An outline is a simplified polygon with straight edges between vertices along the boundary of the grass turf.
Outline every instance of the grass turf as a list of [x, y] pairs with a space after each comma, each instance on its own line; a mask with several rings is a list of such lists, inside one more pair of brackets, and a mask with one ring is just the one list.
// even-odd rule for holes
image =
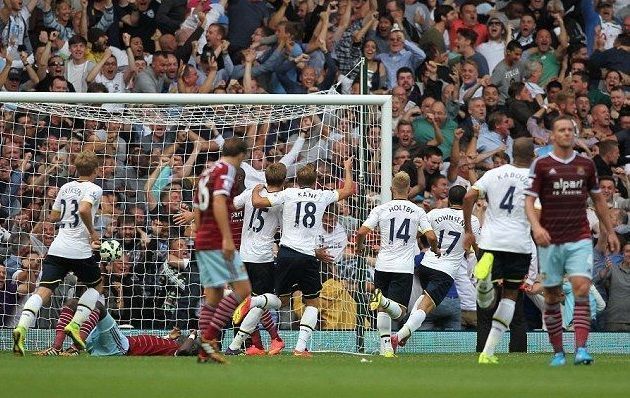
[[337, 354], [315, 354], [312, 359], [295, 358], [289, 355], [273, 357], [230, 357], [229, 365], [197, 364], [195, 358], [143, 357], [117, 357], [97, 358], [84, 355], [79, 357], [36, 357], [14, 358], [11, 353], [1, 352], [0, 359], [2, 382], [0, 397], [64, 397], [86, 395], [91, 398], [102, 397], [165, 397], [169, 396], [256, 397], [324, 397], [328, 398], [385, 396], [488, 397], [528, 396], [555, 397], [627, 397], [630, 389], [630, 379], [627, 375], [630, 364], [630, 356], [596, 354], [594, 366], [576, 366], [569, 364], [563, 368], [550, 369], [547, 365], [550, 354], [519, 354], [501, 355], [499, 366], [478, 366], [476, 354], [443, 354], [402, 355], [395, 359], [387, 359], [373, 356], [365, 357], [369, 362], [361, 362], [363, 357]]

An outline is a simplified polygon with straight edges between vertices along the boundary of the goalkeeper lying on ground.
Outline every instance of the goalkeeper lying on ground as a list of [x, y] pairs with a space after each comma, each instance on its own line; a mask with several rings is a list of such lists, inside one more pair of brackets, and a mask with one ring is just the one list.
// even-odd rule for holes
[[[99, 301], [95, 310], [98, 310], [99, 318], [98, 323], [89, 333], [86, 340], [86, 350], [93, 356], [113, 356], [118, 355], [141, 356], [182, 356], [195, 355], [199, 348], [196, 331], [191, 331], [188, 337], [182, 335], [178, 328], [174, 329], [165, 337], [150, 335], [125, 336], [114, 319]], [[78, 355], [80, 351], [73, 345], [62, 354], [61, 346], [63, 338], [60, 345], [57, 338], [53, 346], [35, 354], [40, 356], [61, 355]], [[71, 299], [66, 302], [64, 307], [76, 309], [76, 299]], [[57, 332], [65, 327], [59, 324], [64, 322], [64, 317], [60, 317], [56, 328]]]

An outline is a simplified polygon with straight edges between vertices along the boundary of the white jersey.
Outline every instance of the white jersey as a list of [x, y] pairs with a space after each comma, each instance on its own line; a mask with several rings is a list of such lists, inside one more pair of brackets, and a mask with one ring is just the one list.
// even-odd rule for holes
[[[278, 206], [267, 208], [255, 209], [252, 204], [252, 189], [248, 189], [243, 192], [232, 200], [236, 209], [244, 209], [244, 214], [240, 248], [239, 253], [242, 261], [253, 263], [266, 263], [274, 261], [273, 250], [274, 237], [280, 224], [281, 220], [282, 207]], [[265, 189], [260, 192], [262, 197], [267, 197], [268, 193]]]
[[363, 225], [373, 231], [379, 225], [380, 233], [380, 249], [377, 257], [375, 270], [394, 273], [413, 273], [415, 255], [419, 253], [416, 236], [418, 231], [424, 233], [432, 229], [425, 211], [410, 201], [396, 199], [380, 205], [372, 210]]
[[90, 243], [90, 235], [79, 214], [79, 208], [80, 202], [89, 202], [92, 206], [91, 213], [92, 221], [99, 207], [103, 191], [101, 187], [89, 181], [74, 181], [65, 184], [61, 187], [54, 202], [52, 209], [61, 213], [61, 218], [59, 222], [60, 228], [58, 233], [48, 250], [48, 254], [65, 258], [74, 259], [83, 259], [92, 257], [92, 249]]
[[322, 219], [328, 205], [337, 201], [339, 197], [337, 190], [316, 190], [309, 188], [288, 188], [280, 192], [268, 194], [268, 199], [272, 206], [283, 204], [282, 211], [282, 236], [279, 244], [304, 254], [314, 256], [322, 226]]
[[[298, 137], [295, 141], [290, 151], [283, 156], [279, 161], [279, 163], [283, 163], [287, 168], [287, 177], [291, 178], [295, 176], [295, 167], [291, 167], [296, 161], [305, 142], [304, 137]], [[257, 170], [247, 162], [243, 161], [240, 165], [245, 174], [245, 178], [244, 182], [245, 188], [254, 188], [257, 184], [266, 184], [265, 170], [263, 169]]]
[[344, 228], [338, 221], [331, 232], [326, 231], [323, 227], [320, 232], [318, 248], [324, 248], [329, 255], [333, 257], [333, 262], [336, 263], [340, 262], [343, 258], [344, 252], [348, 242], [346, 230]]
[[[461, 209], [445, 208], [431, 210], [427, 215], [430, 223], [438, 238], [438, 243], [441, 255], [439, 258], [430, 250], [426, 252], [422, 260], [421, 264], [429, 268], [435, 269], [446, 273], [450, 276], [454, 278], [457, 268], [460, 267], [467, 249], [463, 247], [464, 223], [463, 211]], [[480, 223], [476, 216], [472, 216], [472, 226], [473, 232], [478, 239], [480, 230]]]
[[524, 191], [530, 185], [529, 168], [518, 168], [509, 164], [487, 171], [471, 188], [478, 190], [481, 196], [485, 195], [488, 205], [478, 245], [481, 249], [519, 253], [531, 253], [530, 234], [530, 225], [526, 216], [524, 206]]

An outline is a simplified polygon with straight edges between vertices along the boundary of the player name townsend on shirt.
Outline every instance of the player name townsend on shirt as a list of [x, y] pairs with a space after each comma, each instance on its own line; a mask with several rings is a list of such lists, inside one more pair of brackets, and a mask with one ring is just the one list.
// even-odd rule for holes
[[[248, 189], [234, 199], [234, 205], [236, 209], [240, 209], [244, 208], [244, 215], [241, 240], [242, 243], [239, 251], [242, 261], [253, 263], [268, 263], [274, 261], [273, 250], [274, 238], [281, 221], [282, 210], [281, 206], [257, 209], [252, 206], [252, 189]], [[268, 191], [262, 190], [259, 194], [263, 197], [268, 197]]]
[[380, 233], [380, 249], [377, 257], [375, 270], [394, 273], [413, 273], [415, 256], [419, 251], [416, 238], [418, 231], [424, 233], [432, 229], [425, 211], [408, 200], [393, 200], [376, 207], [371, 211], [363, 226], [373, 231], [379, 225]]
[[592, 238], [586, 213], [588, 193], [599, 193], [599, 188], [595, 165], [593, 161], [574, 152], [570, 158], [566, 159], [559, 158], [552, 153], [546, 156], [536, 159], [530, 168], [532, 183], [526, 194], [539, 198], [542, 208], [540, 223], [550, 234], [552, 244], [558, 244]]
[[279, 244], [304, 254], [314, 256], [318, 243], [318, 238], [322, 228], [322, 218], [328, 205], [337, 201], [339, 197], [337, 190], [316, 190], [309, 188], [288, 188], [280, 192], [269, 193], [267, 197], [272, 206], [282, 205], [282, 236]]
[[472, 187], [480, 192], [480, 196], [485, 195], [488, 205], [483, 226], [480, 233], [479, 245], [480, 249], [518, 253], [531, 253], [530, 236], [530, 226], [524, 210], [524, 193], [529, 184], [529, 170], [525, 168], [518, 168], [512, 165], [505, 165], [486, 172]]
[[[429, 221], [438, 238], [438, 243], [441, 255], [439, 258], [430, 250], [425, 253], [421, 265], [447, 273], [449, 276], [454, 277], [456, 270], [460, 265], [467, 250], [463, 246], [464, 224], [463, 211], [459, 209], [447, 208], [442, 209], [434, 209], [427, 214]], [[480, 224], [476, 216], [472, 216], [472, 229], [475, 236], [479, 236]]]
[[63, 185], [60, 189], [56, 197], [52, 209], [61, 213], [61, 217], [59, 223], [60, 229], [49, 249], [48, 254], [60, 257], [72, 259], [83, 259], [92, 257], [92, 251], [89, 232], [80, 217], [79, 208], [81, 202], [86, 201], [92, 205], [91, 212], [92, 220], [98, 210], [102, 195], [102, 188], [92, 182], [86, 181], [73, 181]]

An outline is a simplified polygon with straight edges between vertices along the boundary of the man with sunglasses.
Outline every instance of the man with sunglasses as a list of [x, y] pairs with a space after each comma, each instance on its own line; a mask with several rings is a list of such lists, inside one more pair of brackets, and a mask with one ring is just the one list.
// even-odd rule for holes
[[[65, 61], [59, 56], [55, 55], [55, 56], [50, 57], [47, 63], [47, 72], [45, 76], [36, 86], [36, 91], [48, 92], [52, 91], [50, 88], [52, 85], [54, 79], [58, 77], [64, 77], [65, 73]], [[67, 91], [72, 92], [76, 91], [71, 82], [67, 82]]]

